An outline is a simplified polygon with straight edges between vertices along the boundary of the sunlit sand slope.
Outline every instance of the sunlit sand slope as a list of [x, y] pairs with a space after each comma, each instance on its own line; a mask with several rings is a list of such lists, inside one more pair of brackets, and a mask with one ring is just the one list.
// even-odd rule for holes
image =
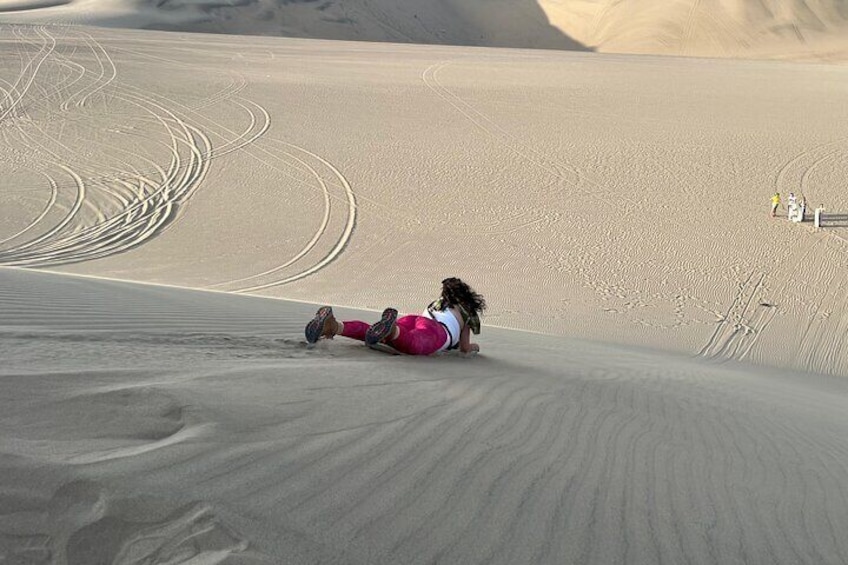
[[[847, 70], [815, 65], [311, 41], [74, 28], [3, 27], [2, 57], [0, 264], [46, 268], [370, 308], [418, 311], [446, 275], [463, 276], [490, 299], [487, 324], [667, 349], [718, 361], [737, 360], [835, 374], [848, 374], [848, 278], [843, 276], [848, 257], [845, 139]], [[811, 207], [827, 207], [824, 230], [768, 217], [769, 197], [776, 191], [807, 196]]]
[[659, 2], [655, 0], [630, 0], [623, 2], [616, 0], [541, 0], [540, 4], [554, 25], [584, 44], [605, 52], [634, 53], [654, 53], [727, 57], [809, 58], [819, 60], [848, 60], [848, 4], [841, 0], [676, 0]]
[[[848, 556], [848, 420], [848, 384], [841, 378], [716, 366], [675, 357], [563, 339], [487, 328], [481, 338], [483, 356], [420, 358], [386, 356], [340, 338], [306, 351], [301, 331], [314, 305], [0, 269], [0, 480], [0, 548], [13, 562], [88, 565], [92, 563], [486, 563], [603, 564], [708, 563], [839, 564]], [[340, 316], [373, 319], [376, 313], [339, 310]]]

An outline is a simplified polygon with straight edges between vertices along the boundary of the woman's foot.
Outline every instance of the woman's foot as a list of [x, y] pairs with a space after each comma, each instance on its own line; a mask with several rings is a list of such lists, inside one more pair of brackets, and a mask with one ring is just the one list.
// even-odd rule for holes
[[381, 320], [371, 326], [367, 331], [365, 337], [366, 344], [371, 346], [397, 336], [392, 335], [394, 334], [398, 312], [395, 308], [388, 308], [383, 311]]
[[305, 335], [308, 346], [314, 345], [322, 337], [332, 339], [338, 330], [338, 322], [335, 320], [331, 306], [323, 306], [317, 311], [315, 316], [307, 325], [305, 329]]

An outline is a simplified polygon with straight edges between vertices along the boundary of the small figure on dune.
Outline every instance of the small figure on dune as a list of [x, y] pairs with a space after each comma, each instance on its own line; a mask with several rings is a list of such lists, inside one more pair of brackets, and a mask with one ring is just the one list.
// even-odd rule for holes
[[822, 227], [824, 207], [822, 203], [814, 211], [814, 228], [820, 228]]
[[780, 193], [776, 192], [771, 199], [771, 217], [776, 217], [777, 209], [781, 204], [781, 200]]
[[385, 344], [399, 352], [411, 355], [430, 355], [444, 350], [458, 349], [464, 353], [477, 353], [480, 345], [471, 342], [471, 333], [479, 334], [481, 327], [479, 315], [487, 308], [485, 299], [459, 278], [450, 277], [442, 281], [441, 296], [430, 304], [421, 315], [406, 315], [399, 318], [397, 309], [389, 308], [383, 311], [381, 319], [373, 325], [360, 321], [337, 321], [330, 306], [322, 306], [305, 328], [306, 341], [310, 348], [321, 338], [330, 339], [337, 335], [363, 341], [370, 346]]
[[789, 220], [794, 222], [799, 221], [798, 217], [799, 210], [798, 205], [797, 198], [793, 192], [790, 192], [789, 195], [786, 208], [787, 212], [787, 217]]

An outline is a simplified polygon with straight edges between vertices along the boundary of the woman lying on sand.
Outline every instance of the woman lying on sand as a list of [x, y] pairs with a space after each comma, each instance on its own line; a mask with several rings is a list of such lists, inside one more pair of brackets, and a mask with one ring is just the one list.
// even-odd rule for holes
[[398, 311], [392, 307], [384, 310], [381, 320], [372, 325], [359, 321], [336, 321], [330, 306], [323, 306], [305, 328], [307, 344], [311, 347], [321, 338], [331, 339], [336, 335], [364, 341], [370, 346], [385, 343], [400, 352], [412, 355], [429, 355], [445, 350], [458, 349], [464, 353], [479, 352], [479, 345], [470, 341], [470, 333], [480, 334], [480, 323], [479, 314], [486, 309], [485, 299], [460, 279], [451, 277], [442, 281], [441, 297], [429, 305], [422, 315], [408, 315], [398, 318]]

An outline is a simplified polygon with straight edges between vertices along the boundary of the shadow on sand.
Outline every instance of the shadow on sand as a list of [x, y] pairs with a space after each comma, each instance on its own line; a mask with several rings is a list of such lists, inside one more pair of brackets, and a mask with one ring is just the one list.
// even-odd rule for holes
[[848, 228], [848, 213], [824, 213], [822, 216], [822, 228]]
[[[237, 1], [233, 4], [215, 0], [143, 0], [144, 5], [163, 14], [162, 19], [145, 27], [151, 29], [291, 37], [320, 39], [443, 45], [593, 51], [552, 25], [537, 0], [276, 0]], [[184, 11], [187, 18], [172, 17], [175, 11]]]

